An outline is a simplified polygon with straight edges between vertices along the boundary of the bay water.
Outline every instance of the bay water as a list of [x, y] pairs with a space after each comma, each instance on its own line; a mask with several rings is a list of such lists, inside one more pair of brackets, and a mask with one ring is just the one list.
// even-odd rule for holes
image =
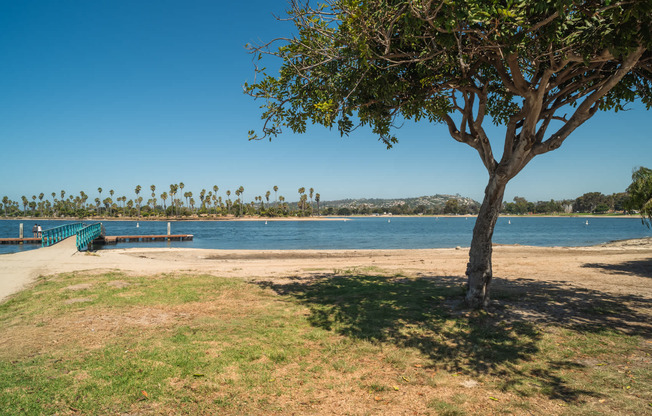
[[[193, 241], [119, 243], [96, 248], [104, 249], [138, 247], [174, 247], [216, 249], [403, 249], [466, 247], [470, 245], [475, 217], [354, 217], [323, 221], [275, 221], [271, 220], [241, 221], [171, 221], [171, 234], [194, 234]], [[500, 244], [514, 244], [540, 246], [588, 246], [616, 240], [647, 237], [652, 237], [652, 230], [644, 226], [638, 218], [590, 217], [500, 217], [496, 226], [493, 241]], [[167, 221], [105, 221], [106, 235], [163, 235], [167, 233]], [[18, 237], [20, 223], [24, 223], [24, 237], [31, 237], [34, 220], [0, 220], [0, 238]], [[38, 244], [4, 245], [0, 246], [0, 254], [40, 248]], [[37, 220], [44, 230], [75, 221]]]

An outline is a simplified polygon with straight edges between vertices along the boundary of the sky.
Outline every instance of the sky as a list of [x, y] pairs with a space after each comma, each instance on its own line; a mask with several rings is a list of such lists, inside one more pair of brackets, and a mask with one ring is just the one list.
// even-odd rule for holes
[[[134, 187], [142, 185], [147, 200], [151, 184], [157, 185], [157, 196], [179, 181], [198, 198], [201, 188], [219, 187], [218, 196], [244, 186], [244, 200], [250, 201], [276, 186], [287, 201], [297, 201], [299, 187], [314, 188], [324, 201], [348, 198], [401, 198], [440, 194], [458, 194], [481, 201], [488, 176], [475, 150], [452, 139], [443, 125], [407, 122], [396, 133], [400, 142], [390, 151], [369, 130], [359, 129], [347, 137], [319, 126], [310, 126], [305, 134], [284, 133], [271, 141], [248, 141], [247, 131], [262, 128], [260, 103], [243, 93], [243, 83], [254, 81], [254, 65], [244, 45], [261, 43], [292, 33], [293, 24], [276, 20], [288, 9], [286, 0], [214, 1], [113, 1], [103, 0], [29, 1], [0, 0], [0, 195], [19, 201], [22, 195], [87, 192], [91, 200], [98, 196], [97, 188], [134, 198]], [[533, 201], [574, 198], [587, 192], [622, 193], [631, 181], [632, 170], [639, 166], [652, 167], [652, 113], [637, 103], [624, 112], [597, 114], [568, 138], [561, 149], [535, 158], [507, 187], [505, 201], [521, 196]], [[488, 131], [499, 154], [504, 129], [491, 126]], [[280, 63], [270, 60], [265, 62], [271, 69]]]

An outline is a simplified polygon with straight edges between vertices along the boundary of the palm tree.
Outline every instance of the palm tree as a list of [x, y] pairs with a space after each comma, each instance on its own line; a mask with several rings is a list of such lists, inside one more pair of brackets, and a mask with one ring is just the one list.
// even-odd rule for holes
[[214, 185], [212, 189], [213, 189], [214, 193], [212, 196], [213, 205], [215, 210], [216, 216], [217, 214], [217, 207], [216, 203], [217, 199], [217, 192], [219, 191], [219, 187], [216, 185]]
[[309, 190], [309, 194], [311, 202], [310, 201], [311, 215], [312, 215], [313, 206], [312, 208], [313, 203], [313, 199], [314, 189], [311, 187]]
[[39, 211], [41, 212], [41, 216], [43, 214], [43, 210], [42, 203], [44, 197], [44, 193], [41, 192], [38, 197], [39, 201]]
[[298, 190], [299, 195], [300, 193], [299, 207], [303, 215], [304, 208], [303, 203], [303, 196], [305, 192], [305, 187], [300, 187]]
[[278, 186], [274, 185], [273, 188], [273, 189], [275, 193], [275, 203], [277, 206], [278, 202], [278, 197], [277, 193], [278, 189]]
[[[137, 197], [137, 201], [139, 197], [139, 194], [141, 190], [142, 189], [140, 185], [137, 185], [135, 189], [135, 193]], [[137, 205], [138, 213], [138, 217], [140, 217], [140, 201], [142, 201], [142, 198], [141, 198]]]
[[204, 208], [204, 202], [206, 195], [206, 189], [202, 189], [199, 196], [201, 204], [200, 210]]
[[238, 196], [237, 200], [238, 204], [238, 215], [240, 214], [241, 210], [240, 202], [240, 198], [241, 192], [239, 187], [235, 192], [236, 196]]
[[112, 214], [113, 202], [112, 198], [114, 194], [114, 190], [112, 189], [111, 188], [109, 192], [111, 199], [111, 205], [109, 211], [110, 216]]
[[190, 191], [184, 193], [184, 197], [186, 198], [186, 205], [189, 205], [189, 202], [188, 200], [191, 196], [192, 198], [192, 192]]
[[166, 200], [168, 196], [169, 195], [165, 192], [163, 192], [160, 196], [163, 202], [164, 213], [166, 213]]
[[231, 203], [230, 199], [231, 191], [229, 190], [226, 191], [227, 199], [227, 214], [230, 214], [230, 209]]
[[9, 204], [9, 200], [8, 196], [3, 196], [2, 200], [4, 207], [4, 215], [6, 219], [7, 215], [8, 208], [7, 208]]
[[319, 201], [320, 203], [320, 195], [321, 194], [317, 193], [315, 195], [315, 200], [317, 204], [317, 216], [320, 216]]
[[153, 183], [150, 187], [152, 199], [152, 205], [153, 213], [156, 209], [156, 195], [155, 193], [156, 187]]
[[266, 190], [265, 197], [267, 202], [268, 208], [269, 206], [269, 200], [271, 193], [269, 190], [267, 192]]
[[282, 208], [283, 210], [283, 206], [284, 204], [285, 198], [284, 196], [280, 196], [278, 199], [281, 203]]
[[300, 204], [302, 211], [302, 215], [305, 215], [305, 208], [307, 201], [308, 197], [305, 193], [301, 195], [300, 200]]
[[[180, 182], [178, 186], [179, 186], [180, 195], [181, 195], [185, 186], [186, 185], [182, 182]], [[183, 206], [182, 200], [181, 202], [180, 200], [181, 206]]]
[[175, 200], [174, 198], [178, 189], [178, 185], [174, 184], [171, 184], [170, 186], [170, 190], [169, 195], [171, 199], [171, 205], [173, 208], [174, 214], [176, 217], [176, 207]]

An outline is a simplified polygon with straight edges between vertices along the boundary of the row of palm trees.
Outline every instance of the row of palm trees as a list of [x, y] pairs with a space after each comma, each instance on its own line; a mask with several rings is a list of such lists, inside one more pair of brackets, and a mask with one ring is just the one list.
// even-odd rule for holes
[[[101, 186], [97, 188], [97, 196], [92, 200], [83, 190], [77, 195], [68, 194], [65, 190], [50, 193], [51, 201], [42, 193], [31, 196], [31, 200], [26, 196], [22, 196], [20, 201], [13, 201], [5, 195], [2, 199], [1, 213], [6, 217], [27, 216], [49, 217], [130, 216], [145, 217], [176, 216], [243, 216], [247, 215], [258, 216], [284, 216], [293, 215], [304, 216], [319, 215], [320, 194], [310, 188], [306, 194], [306, 187], [298, 188], [299, 200], [296, 206], [287, 203], [285, 197], [278, 194], [278, 186], [273, 186], [274, 202], [270, 202], [271, 190], [266, 191], [264, 195], [255, 196], [252, 202], [244, 202], [244, 186], [238, 187], [232, 194], [237, 198], [231, 199], [232, 191], [227, 189], [224, 196], [218, 195], [219, 187], [215, 185], [208, 189], [202, 189], [197, 196], [191, 191], [185, 190], [185, 184], [181, 182], [177, 184], [170, 184], [168, 189], [158, 194], [156, 185], [149, 186], [151, 193], [146, 196], [142, 186], [138, 185], [134, 188], [135, 197], [117, 196], [112, 188], [106, 194]], [[318, 207], [314, 210], [313, 200]]]

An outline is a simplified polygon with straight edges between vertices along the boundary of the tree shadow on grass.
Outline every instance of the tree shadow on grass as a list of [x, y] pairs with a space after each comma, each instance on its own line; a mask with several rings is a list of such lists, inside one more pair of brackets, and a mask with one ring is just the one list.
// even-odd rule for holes
[[[545, 386], [541, 391], [551, 398], [573, 401], [584, 395], [601, 396], [600, 392], [569, 387], [562, 379], [561, 371], [585, 366], [574, 361], [550, 361], [530, 370], [522, 370], [520, 363], [531, 360], [538, 352], [542, 336], [540, 323], [556, 323], [586, 331], [601, 331], [606, 329], [649, 334], [648, 316], [631, 305], [650, 307], [643, 298], [615, 296], [596, 291], [567, 287], [561, 283], [532, 281], [524, 279], [506, 282], [499, 279], [493, 290], [495, 305], [489, 313], [467, 311], [460, 307], [464, 294], [461, 278], [444, 276], [422, 276], [416, 279], [358, 274], [346, 275], [324, 275], [314, 278], [296, 278], [291, 283], [258, 282], [262, 286], [270, 288], [280, 294], [293, 297], [308, 307], [310, 324], [347, 336], [382, 343], [390, 343], [402, 348], [415, 348], [432, 360], [432, 366], [456, 373], [505, 375], [503, 386], [507, 388], [510, 383], [521, 383], [524, 378], [534, 378]], [[622, 324], [614, 326], [614, 320]]]
[[588, 263], [583, 265], [582, 267], [589, 268], [601, 269], [611, 274], [623, 274], [648, 278], [652, 278], [652, 258], [646, 259], [625, 262], [616, 264], [598, 263]]

